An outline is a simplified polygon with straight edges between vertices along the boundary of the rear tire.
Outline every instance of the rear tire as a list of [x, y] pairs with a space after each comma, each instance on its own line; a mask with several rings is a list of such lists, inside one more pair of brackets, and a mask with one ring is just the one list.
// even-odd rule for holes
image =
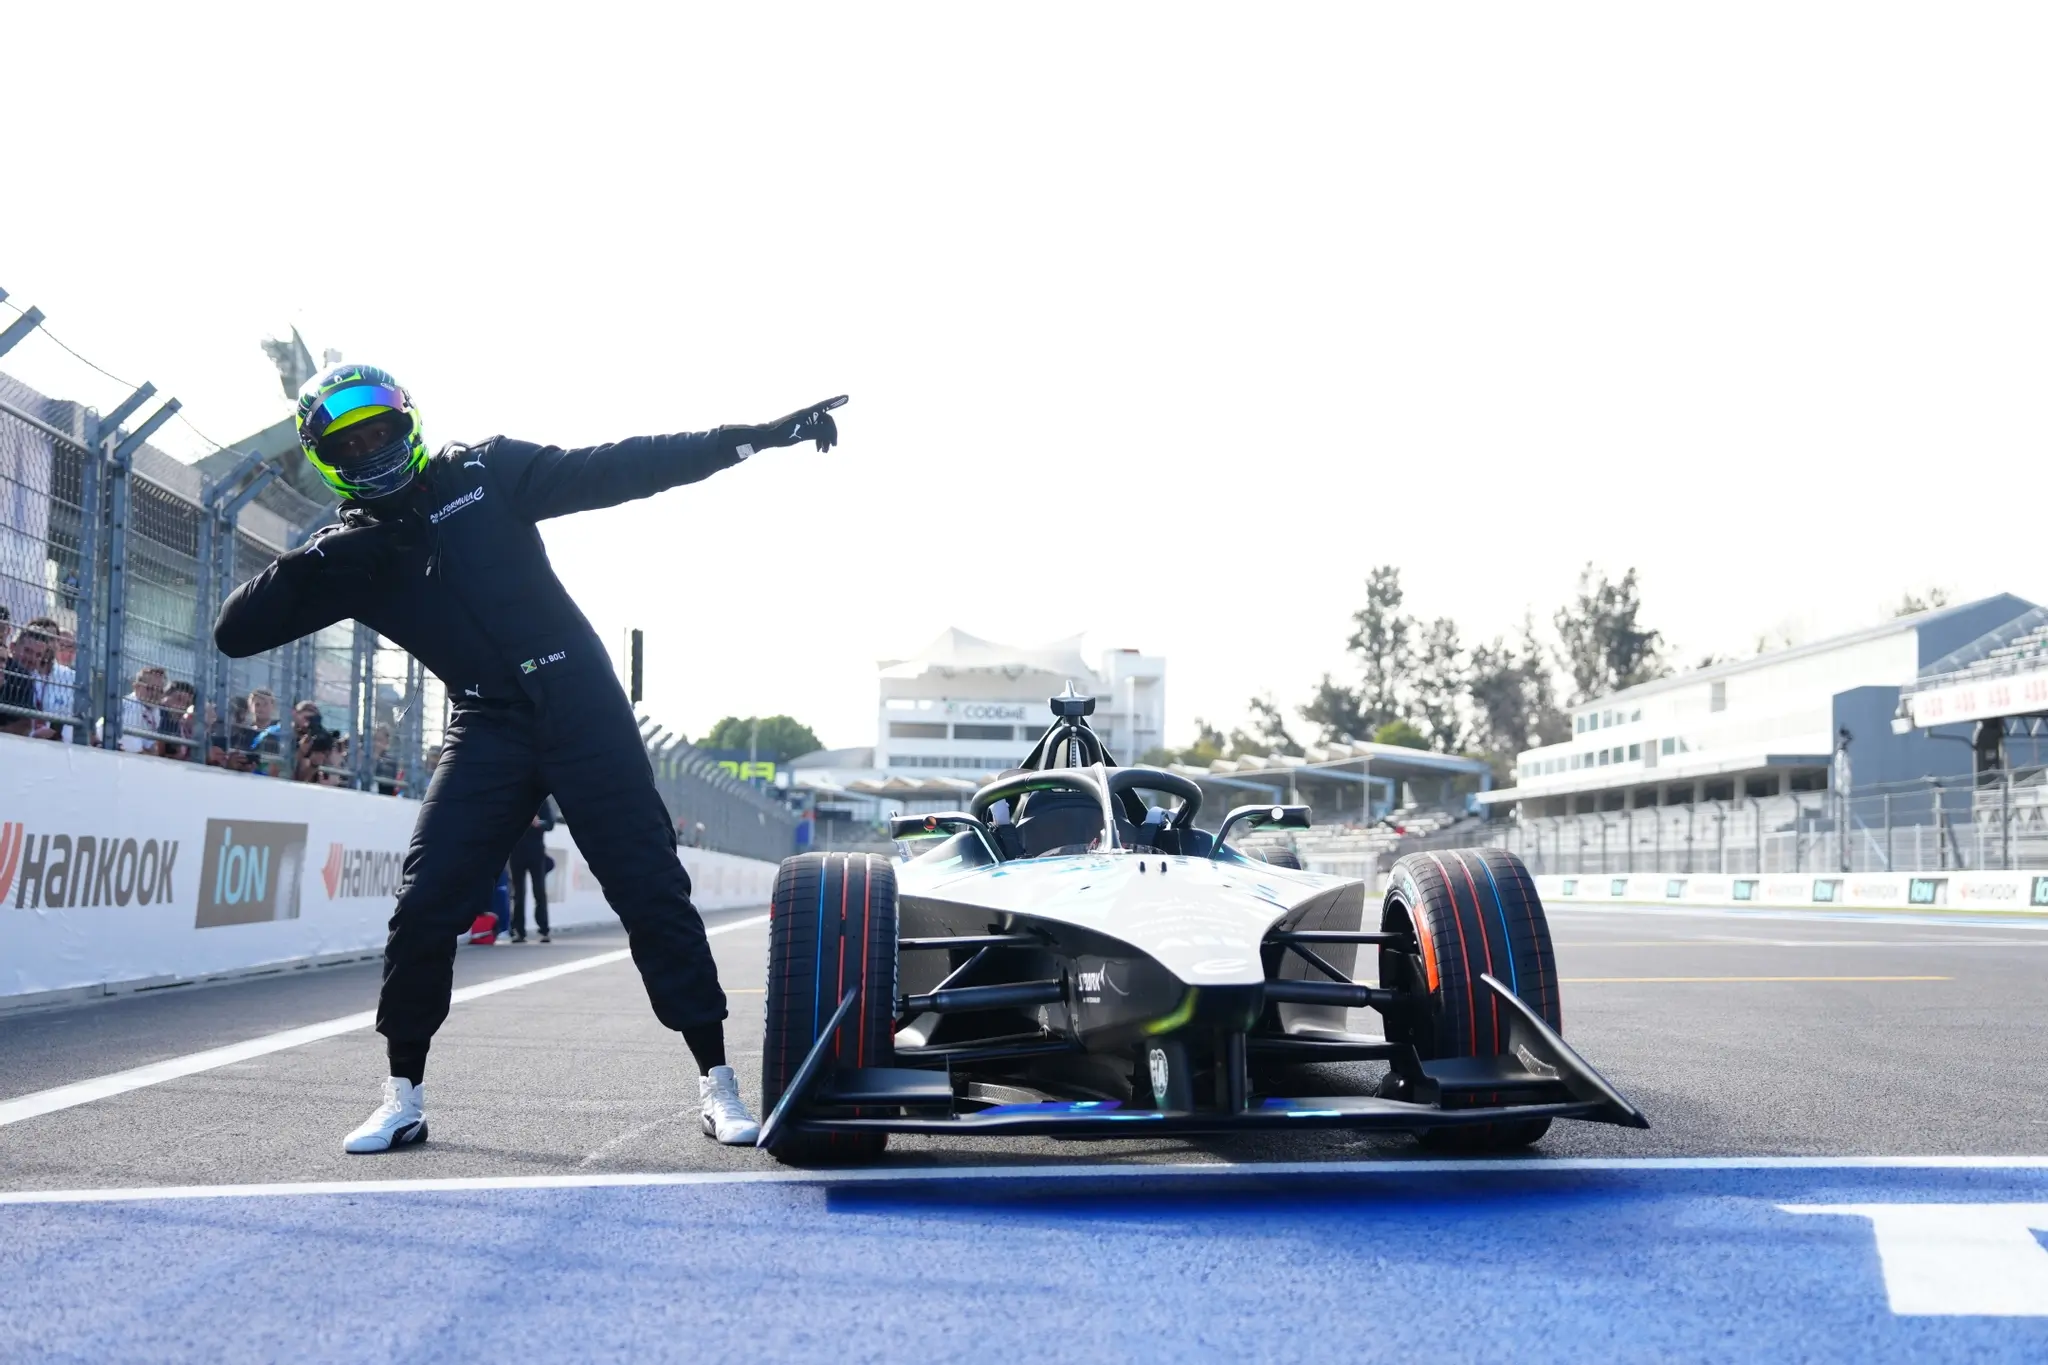
[[[849, 989], [857, 987], [861, 994], [836, 1036], [830, 1057], [844, 1067], [887, 1067], [893, 1064], [894, 1020], [897, 996], [898, 920], [893, 864], [872, 854], [804, 854], [782, 862], [772, 897], [760, 1112], [765, 1121]], [[771, 1154], [786, 1164], [862, 1163], [879, 1157], [886, 1146], [886, 1133], [809, 1134], [791, 1131], [780, 1139]]]
[[[1390, 945], [1380, 949], [1380, 984], [1423, 995], [1425, 1006], [1388, 1013], [1386, 1035], [1390, 1041], [1412, 1043], [1423, 1060], [1500, 1055], [1508, 1040], [1508, 1018], [1479, 977], [1487, 973], [1506, 984], [1550, 1026], [1562, 1033], [1560, 998], [1553, 949], [1543, 909], [1527, 869], [1517, 856], [1495, 848], [1410, 854], [1398, 860], [1390, 874], [1382, 915], [1382, 931], [1414, 931], [1419, 952], [1410, 954]], [[1426, 1148], [1457, 1152], [1503, 1151], [1530, 1145], [1547, 1133], [1549, 1118], [1424, 1130], [1417, 1135]], [[1391, 1073], [1380, 1093], [1399, 1095], [1403, 1083]]]
[[1298, 855], [1294, 850], [1285, 848], [1273, 848], [1263, 851], [1263, 859], [1269, 864], [1294, 870], [1303, 870], [1303, 866]]

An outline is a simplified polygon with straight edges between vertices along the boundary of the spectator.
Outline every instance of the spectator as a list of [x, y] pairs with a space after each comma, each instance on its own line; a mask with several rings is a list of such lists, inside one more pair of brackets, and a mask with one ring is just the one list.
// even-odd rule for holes
[[156, 751], [155, 733], [162, 728], [159, 708], [166, 685], [166, 672], [161, 666], [144, 666], [136, 675], [131, 694], [122, 700], [121, 713], [122, 735], [119, 748], [125, 752], [140, 753]]
[[301, 734], [298, 740], [295, 781], [335, 786], [347, 785], [339, 771], [329, 771], [339, 768], [336, 751], [337, 738], [331, 733], [323, 728], [316, 728]]
[[[44, 712], [67, 716], [75, 714], [75, 675], [69, 659], [75, 658], [75, 639], [51, 617], [39, 616], [28, 623], [27, 630], [39, 632], [51, 638], [52, 648], [47, 652], [38, 687], [38, 708]], [[69, 743], [74, 735], [73, 727], [66, 725], [59, 736], [53, 731], [52, 736]]]
[[403, 775], [396, 756], [391, 750], [393, 736], [389, 727], [380, 725], [373, 732], [373, 762], [374, 790], [383, 795], [399, 795], [403, 788]]
[[[174, 681], [165, 688], [160, 713], [161, 728], [165, 733], [190, 738], [195, 737], [196, 723], [194, 714], [197, 698], [195, 685], [187, 681]], [[159, 741], [157, 752], [164, 757], [187, 762], [191, 756], [191, 746], [166, 740]]]
[[38, 710], [38, 692], [43, 664], [53, 650], [53, 642], [38, 631], [24, 630], [13, 641], [11, 652], [0, 667], [0, 733], [39, 737], [49, 734], [49, 727], [32, 713]]
[[11, 610], [4, 604], [0, 604], [0, 662], [6, 661], [9, 656], [9, 644], [12, 631], [11, 618]]
[[510, 939], [512, 943], [523, 943], [527, 940], [525, 906], [528, 883], [532, 886], [535, 925], [542, 943], [551, 942], [546, 885], [548, 859], [543, 836], [558, 823], [551, 802], [544, 796], [536, 813], [516, 844], [509, 863], [511, 908]]
[[247, 726], [251, 734], [246, 746], [255, 770], [271, 776], [286, 776], [291, 770], [285, 766], [283, 727], [278, 718], [277, 698], [269, 689], [258, 688], [248, 695], [249, 714]]
[[[293, 707], [292, 717], [294, 779], [306, 782], [322, 781], [321, 768], [339, 765], [336, 755], [336, 735], [324, 725], [324, 718], [316, 702], [304, 699]], [[317, 753], [317, 762], [308, 763], [309, 757]]]
[[207, 708], [208, 720], [209, 764], [237, 771], [249, 771], [254, 765], [248, 746], [255, 733], [248, 724], [249, 712], [246, 697], [237, 696], [229, 698], [229, 719], [224, 725], [210, 702]]

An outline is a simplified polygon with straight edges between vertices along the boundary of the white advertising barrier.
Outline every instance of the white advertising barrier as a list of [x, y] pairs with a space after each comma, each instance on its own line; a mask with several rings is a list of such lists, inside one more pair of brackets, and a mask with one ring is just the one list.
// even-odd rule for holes
[[[418, 804], [396, 798], [288, 782], [70, 745], [0, 735], [0, 998], [229, 974], [287, 962], [370, 952], [381, 947]], [[691, 848], [682, 852], [699, 909], [716, 910], [766, 905], [776, 872], [774, 864]], [[551, 922], [562, 927], [613, 920], [594, 876], [562, 829], [547, 840], [555, 865], [548, 879]]]
[[1701, 904], [1793, 908], [1820, 907], [1913, 910], [1949, 909], [1976, 912], [2010, 912], [2048, 914], [2048, 872], [1957, 871], [1884, 874], [1817, 871], [1800, 874], [1726, 875], [1680, 874], [1623, 874], [1540, 875], [1533, 878], [1545, 903]]

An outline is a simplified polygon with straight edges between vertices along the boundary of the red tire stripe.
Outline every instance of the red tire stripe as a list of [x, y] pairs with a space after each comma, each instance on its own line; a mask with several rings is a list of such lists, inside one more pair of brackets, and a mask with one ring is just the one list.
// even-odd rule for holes
[[[1479, 926], [1488, 974], [1495, 973], [1490, 948], [1490, 933], [1487, 927], [1487, 920], [1465, 852], [1459, 850], [1457, 857], [1470, 895], [1476, 922]], [[1505, 1049], [1501, 1030], [1498, 1000], [1489, 989], [1487, 995], [1491, 1008], [1494, 1036], [1494, 1052], [1497, 1056]], [[1513, 944], [1503, 943], [1504, 953], [1512, 954]]]
[[1462, 922], [1462, 916], [1457, 912], [1455, 896], [1447, 870], [1435, 853], [1427, 855], [1437, 868], [1451, 897], [1452, 905], [1451, 919], [1457, 932], [1463, 968], [1463, 982], [1467, 999], [1469, 1029], [1468, 1037], [1475, 1046], [1477, 1040], [1476, 1001], [1473, 997], [1473, 985], [1468, 948]]
[[[869, 938], [869, 929], [872, 895], [873, 855], [864, 855], [864, 879], [862, 943], [860, 986], [862, 995], [861, 1008], [864, 1019], [872, 1005], [869, 991], [868, 964], [874, 950]], [[857, 1044], [857, 1066], [865, 1067], [865, 1043], [868, 1029], [863, 1026]]]

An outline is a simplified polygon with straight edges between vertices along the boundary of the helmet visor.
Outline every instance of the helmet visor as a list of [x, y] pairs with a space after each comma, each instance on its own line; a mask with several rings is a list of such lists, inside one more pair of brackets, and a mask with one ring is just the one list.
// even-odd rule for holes
[[[402, 391], [392, 387], [376, 384], [356, 384], [331, 394], [319, 401], [305, 419], [302, 430], [302, 439], [309, 445], [316, 445], [332, 429], [336, 429], [338, 420], [362, 409], [374, 407], [403, 412], [408, 402]], [[341, 421], [338, 426], [345, 427], [352, 423]]]

